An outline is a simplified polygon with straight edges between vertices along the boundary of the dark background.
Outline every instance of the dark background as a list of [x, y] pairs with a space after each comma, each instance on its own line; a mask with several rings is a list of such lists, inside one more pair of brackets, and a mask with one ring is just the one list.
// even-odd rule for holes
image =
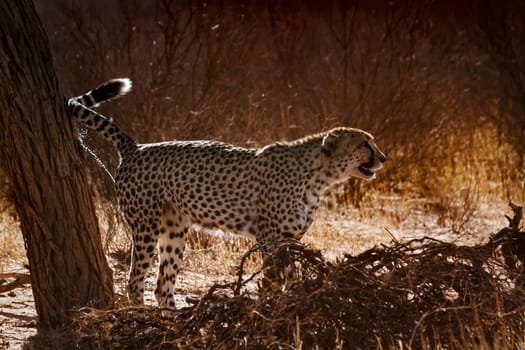
[[[36, 4], [48, 34], [63, 91], [76, 96], [111, 78], [127, 76], [135, 82], [132, 94], [101, 108], [140, 142], [176, 139], [215, 139], [247, 146], [258, 146], [278, 140], [295, 138], [337, 126], [357, 127], [370, 131], [390, 158], [385, 168], [371, 187], [387, 191], [428, 196], [458, 195], [461, 191], [489, 193], [503, 199], [523, 200], [525, 196], [523, 157], [525, 114], [525, 29], [524, 24], [525, 2], [473, 1], [246, 1], [62, 1], [37, 0]], [[111, 148], [88, 135], [87, 142], [112, 170], [115, 160]], [[353, 183], [346, 189], [353, 193], [357, 185]], [[358, 190], [358, 202], [365, 195]]]

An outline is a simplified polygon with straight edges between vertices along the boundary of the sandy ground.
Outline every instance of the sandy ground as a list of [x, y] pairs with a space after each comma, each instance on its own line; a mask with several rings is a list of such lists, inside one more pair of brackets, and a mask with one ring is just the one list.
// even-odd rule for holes
[[[17, 288], [4, 294], [0, 294], [0, 348], [13, 349], [19, 349], [27, 338], [36, 334], [36, 329], [37, 317], [34, 305], [32, 292], [30, 284], [27, 284], [22, 287]], [[18, 265], [13, 265], [10, 272], [29, 273], [26, 269]]]
[[[401, 200], [387, 197], [376, 198], [374, 208], [357, 210], [352, 208], [329, 211], [325, 209], [320, 212], [311, 232], [302, 239], [306, 244], [320, 249], [328, 259], [334, 260], [346, 253], [355, 254], [381, 243], [387, 243], [393, 240], [405, 241], [414, 238], [429, 236], [446, 241], [464, 244], [473, 244], [487, 239], [489, 235], [507, 224], [502, 214], [510, 212], [504, 202], [482, 203], [472, 218], [461, 229], [461, 235], [450, 228], [455, 225], [452, 218], [447, 219], [439, 209], [434, 209], [425, 202], [414, 200], [412, 202], [392, 203]], [[185, 267], [178, 280], [177, 289], [180, 294], [178, 301], [180, 306], [184, 305], [186, 295], [200, 296], [214, 283], [219, 283], [232, 276], [243, 252], [250, 247], [251, 242], [229, 235], [223, 237], [215, 237], [201, 247], [197, 248], [189, 246], [186, 254]], [[0, 349], [21, 349], [30, 337], [35, 335], [37, 319], [30, 284], [25, 285], [0, 295]], [[110, 257], [109, 261], [114, 271], [115, 289], [117, 293], [124, 294], [127, 269], [125, 264]], [[0, 265], [0, 273], [12, 272], [29, 273], [24, 267], [25, 258], [5, 259]], [[152, 291], [155, 278], [153, 272], [147, 278], [146, 304], [155, 305]], [[19, 241], [23, 248], [22, 237], [12, 238]], [[221, 266], [217, 266], [216, 261], [221, 261]]]

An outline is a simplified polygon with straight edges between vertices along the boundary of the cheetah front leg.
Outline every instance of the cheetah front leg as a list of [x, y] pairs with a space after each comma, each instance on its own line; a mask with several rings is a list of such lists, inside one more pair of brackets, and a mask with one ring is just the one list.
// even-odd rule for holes
[[263, 289], [275, 288], [275, 284], [280, 288], [287, 288], [291, 282], [299, 277], [297, 274], [294, 257], [288, 253], [294, 246], [288, 247], [287, 244], [297, 244], [298, 240], [291, 238], [283, 238], [281, 239], [270, 239], [259, 241], [261, 247], [263, 274], [262, 285]]
[[157, 286], [155, 292], [155, 296], [158, 303], [161, 308], [175, 309], [175, 284], [177, 275], [181, 267], [183, 259], [183, 254], [185, 247], [185, 240], [189, 225], [179, 210], [171, 203], [167, 203], [162, 213], [160, 223], [160, 233], [158, 242], [159, 252], [159, 265], [157, 281]]

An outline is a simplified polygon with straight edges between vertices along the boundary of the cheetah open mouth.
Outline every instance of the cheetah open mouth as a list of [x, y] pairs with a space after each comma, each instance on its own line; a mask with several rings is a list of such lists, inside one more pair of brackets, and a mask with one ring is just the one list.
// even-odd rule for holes
[[358, 168], [361, 173], [368, 177], [373, 176], [374, 174], [374, 172], [369, 169], [369, 168], [364, 165], [360, 165]]

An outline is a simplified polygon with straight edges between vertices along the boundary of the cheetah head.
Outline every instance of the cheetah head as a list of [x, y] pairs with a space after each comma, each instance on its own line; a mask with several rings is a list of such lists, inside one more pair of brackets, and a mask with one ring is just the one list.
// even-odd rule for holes
[[373, 180], [376, 176], [375, 172], [382, 168], [383, 164], [386, 160], [386, 156], [377, 146], [372, 135], [362, 130], [350, 128], [338, 128], [330, 130], [326, 133], [322, 140], [321, 149], [323, 153], [329, 161], [330, 172], [337, 182], [345, 180], [351, 176], [367, 180]]

